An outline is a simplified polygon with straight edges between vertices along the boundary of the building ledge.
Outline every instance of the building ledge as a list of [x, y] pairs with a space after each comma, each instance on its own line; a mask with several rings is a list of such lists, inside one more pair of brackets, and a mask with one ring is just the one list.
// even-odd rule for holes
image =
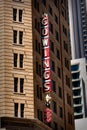
[[8, 130], [9, 127], [9, 130], [16, 130], [14, 129], [20, 130], [20, 128], [23, 130], [52, 130], [52, 129], [42, 122], [37, 119], [26, 119], [22, 118], [8, 117], [1, 117], [0, 120], [0, 128], [6, 128], [4, 129]]

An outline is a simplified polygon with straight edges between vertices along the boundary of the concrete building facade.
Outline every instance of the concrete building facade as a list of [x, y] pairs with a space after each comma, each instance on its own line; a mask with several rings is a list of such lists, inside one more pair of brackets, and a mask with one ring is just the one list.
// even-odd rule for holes
[[[0, 128], [6, 128], [6, 130], [13, 130], [17, 129], [18, 130], [21, 128], [23, 130], [28, 129], [35, 130], [46, 130], [74, 130], [74, 122], [73, 107], [72, 92], [72, 88], [70, 68], [70, 56], [68, 36], [68, 4], [67, 0], [62, 1], [60, 0], [20, 0], [0, 0], [0, 58], [0, 118]], [[51, 99], [50, 109], [52, 110], [52, 120], [50, 123], [46, 123], [44, 110], [46, 109], [44, 92], [43, 91], [43, 75], [42, 54], [41, 31], [41, 18], [44, 13], [48, 14], [49, 19], [50, 31], [50, 44], [51, 72], [52, 88], [52, 92], [50, 93]]]
[[74, 111], [74, 115], [75, 119], [78, 119], [87, 117], [86, 109], [87, 107], [87, 89], [86, 85], [87, 87], [87, 81], [86, 83], [87, 79], [86, 68], [86, 63], [85, 58], [81, 58], [79, 59], [71, 60], [71, 64], [72, 78], [73, 95]]
[[71, 49], [71, 55], [72, 59], [84, 58], [84, 56], [87, 60], [87, 19], [86, 8], [87, 10], [86, 4], [86, 0], [68, 0], [69, 14], [70, 31]]

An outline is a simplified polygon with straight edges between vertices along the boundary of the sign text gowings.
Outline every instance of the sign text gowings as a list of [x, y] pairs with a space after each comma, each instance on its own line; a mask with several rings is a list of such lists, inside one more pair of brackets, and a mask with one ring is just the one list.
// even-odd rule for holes
[[50, 46], [49, 31], [49, 25], [48, 14], [43, 14], [41, 24], [41, 32], [42, 46], [43, 55], [42, 59], [43, 65], [43, 89], [45, 96], [45, 100], [46, 108], [45, 112], [46, 120], [47, 123], [51, 122], [52, 118], [52, 110], [48, 107], [50, 107], [50, 99], [51, 101], [50, 93], [52, 90], [51, 78], [51, 74], [50, 59]]

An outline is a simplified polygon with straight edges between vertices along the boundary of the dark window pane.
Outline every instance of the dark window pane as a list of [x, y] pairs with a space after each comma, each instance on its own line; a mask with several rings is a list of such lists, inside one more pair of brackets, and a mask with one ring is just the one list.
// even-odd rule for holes
[[54, 44], [51, 40], [50, 42], [51, 46], [51, 49], [54, 53]]
[[37, 26], [38, 23], [36, 17], [35, 20], [35, 29], [37, 30], [38, 27]]
[[55, 101], [53, 101], [53, 110], [56, 114], [57, 112], [57, 105]]
[[52, 81], [52, 89], [55, 93], [56, 91], [56, 83], [53, 79]]
[[52, 16], [53, 14], [52, 9], [49, 5], [49, 11]]
[[72, 65], [71, 67], [71, 71], [78, 71], [79, 69], [79, 65], [78, 64], [76, 65]]
[[42, 0], [42, 2], [46, 7], [46, 0]]
[[55, 14], [55, 21], [58, 25], [58, 18]]
[[34, 0], [34, 6], [36, 9], [37, 5], [37, 0]]
[[61, 72], [59, 66], [57, 69], [58, 77], [61, 78]]
[[37, 109], [37, 116], [39, 120], [43, 121], [43, 114], [41, 110]]
[[35, 86], [38, 88], [36, 88], [37, 90], [37, 96], [39, 99], [39, 85]]
[[55, 122], [53, 122], [53, 130], [58, 130], [58, 124]]
[[50, 30], [52, 34], [53, 32], [53, 25], [54, 24], [50, 23]]
[[51, 61], [51, 68], [54, 72], [55, 70], [55, 65], [54, 61]]
[[71, 107], [71, 97], [67, 92], [67, 102]]
[[64, 48], [66, 51], [67, 53], [68, 51], [68, 45], [64, 40]]
[[17, 43], [17, 31], [15, 30], [13, 30], [13, 43]]
[[60, 118], [63, 118], [63, 111], [62, 107], [59, 107], [59, 114]]
[[38, 51], [38, 42], [39, 41], [35, 40], [35, 46], [37, 53]]
[[40, 86], [40, 98], [42, 101], [42, 88]]
[[20, 54], [20, 68], [23, 68], [23, 54]]
[[19, 22], [22, 22], [22, 15], [23, 11], [21, 10], [19, 10]]
[[21, 114], [20, 112], [21, 115], [19, 116], [24, 117], [24, 104], [21, 104], [20, 109]]
[[66, 84], [69, 88], [70, 86], [70, 79], [66, 74]]
[[23, 32], [21, 31], [19, 31], [19, 44], [23, 44]]
[[18, 67], [17, 66], [18, 54], [15, 53], [14, 56], [14, 67]]
[[59, 87], [58, 88], [59, 97], [62, 98], [62, 89], [63, 88]]
[[39, 68], [38, 70], [39, 66], [38, 68], [38, 62], [36, 62], [36, 73], [39, 74]]
[[13, 9], [13, 20], [16, 21], [17, 19], [17, 9]]
[[56, 40], [60, 41], [59, 40], [59, 35], [57, 31], [55, 33]]
[[18, 103], [14, 103], [14, 116], [17, 117], [18, 117]]
[[54, 0], [54, 3], [57, 8], [57, 0]]
[[18, 90], [18, 78], [15, 77], [14, 80], [14, 92], [17, 92]]
[[20, 78], [20, 92], [23, 93], [24, 85], [24, 79], [22, 78]]
[[37, 2], [37, 10], [39, 13], [39, 2]]
[[58, 49], [57, 48], [57, 53], [56, 51], [57, 55], [56, 53], [58, 59], [60, 60], [60, 53]]
[[39, 75], [41, 78], [41, 65], [39, 65]]

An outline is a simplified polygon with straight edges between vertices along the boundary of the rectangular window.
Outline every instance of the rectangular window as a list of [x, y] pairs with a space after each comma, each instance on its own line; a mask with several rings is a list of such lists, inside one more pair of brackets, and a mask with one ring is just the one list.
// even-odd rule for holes
[[58, 130], [58, 124], [55, 122], [53, 122], [53, 130]]
[[57, 41], [59, 41], [59, 35], [57, 31], [55, 31], [55, 36]]
[[63, 111], [62, 107], [59, 107], [59, 114], [60, 118], [63, 118]]
[[20, 78], [20, 92], [23, 93], [24, 87], [24, 79], [22, 78]]
[[52, 16], [53, 14], [53, 12], [51, 7], [49, 5], [49, 12]]
[[13, 8], [13, 21], [22, 22], [23, 12], [23, 10], [19, 9], [20, 10]]
[[54, 72], [55, 70], [55, 65], [54, 61], [51, 61], [51, 68]]
[[17, 19], [17, 9], [13, 8], [13, 20], [16, 21]]
[[37, 10], [39, 13], [39, 2], [37, 2]]
[[69, 71], [69, 62], [67, 58], [65, 56], [65, 66]]
[[18, 103], [14, 103], [14, 116], [17, 117], [18, 117]]
[[41, 53], [41, 44], [37, 41], [39, 40], [35, 40], [35, 43], [36, 47], [35, 45], [36, 50], [40, 55]]
[[39, 2], [36, 0], [34, 0], [34, 5], [35, 9], [39, 12]]
[[41, 69], [41, 65], [37, 62], [36, 63], [36, 72], [41, 78], [42, 73]]
[[60, 60], [60, 53], [58, 49], [57, 48], [56, 55], [59, 60]]
[[52, 81], [52, 89], [55, 93], [56, 91], [56, 83], [53, 79]]
[[13, 30], [13, 43], [17, 43], [17, 31], [15, 30]]
[[70, 113], [68, 111], [68, 122], [70, 125]]
[[71, 107], [71, 97], [67, 92], [67, 102]]
[[39, 74], [38, 66], [38, 62], [36, 62], [36, 73]]
[[18, 39], [17, 41], [18, 37], [18, 32], [19, 34], [19, 43], [20, 45], [23, 44], [23, 31], [19, 31], [19, 33], [17, 30], [13, 30], [13, 43], [17, 43]]
[[54, 3], [57, 8], [57, 0], [54, 0]]
[[56, 114], [57, 112], [57, 105], [55, 101], [53, 101], [53, 110]]
[[14, 53], [14, 67], [17, 67], [18, 55], [17, 53]]
[[46, 0], [42, 0], [42, 2], [46, 7]]
[[40, 23], [35, 17], [35, 28], [40, 34]]
[[24, 117], [24, 104], [20, 104], [20, 117]]
[[64, 25], [62, 27], [63, 32], [67, 37], [67, 30]]
[[43, 112], [41, 110], [37, 109], [37, 116], [39, 120], [43, 121]]
[[22, 22], [22, 17], [23, 11], [21, 10], [19, 10], [19, 22]]
[[23, 32], [21, 31], [19, 31], [19, 44], [23, 44]]
[[58, 25], [58, 18], [55, 14], [55, 21]]
[[54, 44], [50, 39], [51, 47], [52, 52], [54, 52]]
[[23, 68], [23, 54], [20, 54], [20, 68]]
[[35, 86], [37, 87], [37, 96], [41, 101], [42, 99], [42, 89], [39, 85]]
[[42, 44], [38, 43], [38, 53], [41, 54], [41, 46], [40, 45]]
[[52, 34], [53, 32], [53, 25], [54, 24], [50, 23], [50, 30]]
[[36, 9], [37, 5], [37, 0], [34, 0], [34, 6]]
[[37, 53], [38, 51], [38, 40], [35, 40], [35, 46]]
[[64, 48], [66, 51], [67, 53], [68, 51], [68, 45], [65, 40], [64, 42], [63, 40]]
[[37, 92], [37, 96], [39, 99], [39, 85], [36, 86]]
[[66, 84], [69, 88], [70, 86], [70, 79], [66, 74]]
[[38, 23], [36, 17], [35, 20], [35, 29], [37, 30], [38, 27], [37, 26]]
[[58, 77], [61, 78], [61, 72], [59, 67], [58, 66], [57, 71]]
[[39, 63], [39, 75], [41, 78], [41, 65]]
[[61, 99], [62, 97], [62, 88], [60, 87], [58, 87], [58, 94]]
[[14, 80], [14, 92], [18, 92], [18, 78], [15, 77]]
[[40, 98], [42, 101], [42, 88], [41, 87], [39, 88], [40, 94]]

